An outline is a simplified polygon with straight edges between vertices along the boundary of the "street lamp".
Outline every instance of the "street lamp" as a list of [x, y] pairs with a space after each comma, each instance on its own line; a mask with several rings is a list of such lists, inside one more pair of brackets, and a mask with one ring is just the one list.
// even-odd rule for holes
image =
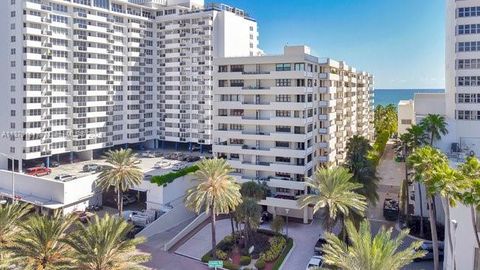
[[14, 172], [15, 166], [14, 162], [15, 160], [14, 158], [9, 156], [5, 154], [0, 152], [0, 155], [8, 159], [11, 159], [12, 161], [12, 172], [11, 176], [12, 188], [12, 202], [14, 205], [15, 201], [15, 185]]
[[288, 239], [288, 222], [289, 218], [288, 213], [289, 213], [289, 209], [285, 209], [286, 215], [286, 235]]
[[[453, 227], [454, 234], [453, 237], [453, 245], [451, 253], [453, 265], [453, 269], [455, 270], [456, 268], [455, 250], [456, 246], [456, 235], [458, 224], [459, 223], [455, 220], [452, 220], [450, 221]], [[450, 231], [449, 234], [451, 233]]]

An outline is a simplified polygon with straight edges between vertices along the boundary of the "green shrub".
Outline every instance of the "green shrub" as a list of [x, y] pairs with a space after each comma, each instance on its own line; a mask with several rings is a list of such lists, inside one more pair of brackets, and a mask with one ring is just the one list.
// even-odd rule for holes
[[284, 218], [281, 216], [277, 215], [272, 221], [270, 225], [270, 227], [274, 232], [278, 234], [282, 232], [285, 224]]
[[262, 259], [260, 259], [256, 261], [255, 266], [258, 270], [263, 270], [265, 267], [265, 261]]
[[227, 261], [223, 261], [223, 267], [230, 270], [239, 270], [240, 268], [240, 266], [235, 264], [230, 261], [226, 260]]
[[245, 266], [245, 265], [249, 265], [251, 262], [251, 257], [247, 256], [241, 256], [240, 261], [240, 265]]
[[293, 240], [292, 238], [288, 238], [287, 242], [286, 247], [283, 251], [282, 253], [276, 261], [272, 269], [275, 270], [279, 270], [279, 269], [289, 252], [293, 246]]
[[207, 252], [203, 257], [202, 255], [201, 261], [205, 263], [209, 263], [207, 262], [213, 259], [211, 255], [211, 252]]
[[151, 179], [151, 183], [155, 183], [160, 186], [165, 186], [170, 183], [171, 183], [176, 179], [178, 178], [194, 172], [198, 170], [199, 169], [197, 165], [194, 165], [180, 170], [176, 172], [171, 172], [167, 174], [159, 176], [153, 176]]
[[217, 248], [225, 252], [230, 252], [232, 249], [235, 243], [234, 238], [231, 236], [227, 236], [217, 244]]
[[228, 254], [225, 252], [219, 249], [216, 250], [216, 255], [218, 259], [223, 260], [227, 260], [228, 258]]

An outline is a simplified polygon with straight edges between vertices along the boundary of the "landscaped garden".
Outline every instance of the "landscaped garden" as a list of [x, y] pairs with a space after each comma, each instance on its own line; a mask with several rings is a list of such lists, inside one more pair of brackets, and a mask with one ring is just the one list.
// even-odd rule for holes
[[[285, 258], [289, 252], [293, 245], [293, 240], [285, 236], [272, 231], [259, 229], [255, 232], [253, 232], [248, 244], [243, 236], [239, 233], [235, 233], [235, 236], [229, 235], [219, 242], [216, 247], [216, 256], [218, 260], [223, 260], [224, 264], [224, 268], [233, 270], [242, 268], [245, 269], [253, 269], [266, 270], [279, 269]], [[210, 251], [202, 257], [202, 261], [206, 263], [213, 258]]]

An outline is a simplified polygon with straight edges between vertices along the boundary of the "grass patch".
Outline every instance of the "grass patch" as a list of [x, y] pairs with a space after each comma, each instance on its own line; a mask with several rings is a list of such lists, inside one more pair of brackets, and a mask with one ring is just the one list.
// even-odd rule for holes
[[158, 176], [153, 176], [151, 179], [151, 183], [156, 183], [157, 185], [165, 187], [166, 186], [170, 183], [171, 183], [176, 179], [178, 178], [194, 172], [198, 170], [200, 168], [196, 165], [192, 165], [194, 166], [187, 167], [176, 172], [171, 172], [164, 175]]

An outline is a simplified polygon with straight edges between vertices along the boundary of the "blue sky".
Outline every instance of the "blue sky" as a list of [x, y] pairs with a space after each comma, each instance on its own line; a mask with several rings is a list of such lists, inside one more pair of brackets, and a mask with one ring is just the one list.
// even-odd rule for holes
[[303, 44], [309, 45], [316, 56], [329, 57], [340, 60], [344, 60], [359, 69], [369, 71], [375, 75], [375, 88], [444, 88], [444, 0], [276, 0], [219, 0], [222, 2], [246, 10], [259, 23], [260, 46], [268, 55], [281, 53], [284, 45], [288, 43], [292, 45]]

